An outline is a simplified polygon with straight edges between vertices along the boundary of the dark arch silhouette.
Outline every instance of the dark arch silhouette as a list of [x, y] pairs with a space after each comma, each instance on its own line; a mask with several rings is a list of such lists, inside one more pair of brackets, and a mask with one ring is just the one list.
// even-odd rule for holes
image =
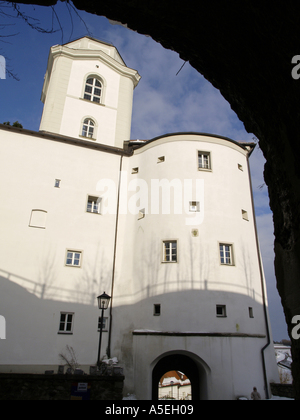
[[200, 400], [200, 376], [197, 364], [189, 357], [185, 355], [181, 354], [173, 354], [164, 357], [158, 361], [153, 369], [152, 374], [152, 400], [158, 400], [158, 384], [161, 377], [167, 372], [173, 370], [177, 370], [183, 372], [189, 379], [191, 383], [192, 393], [192, 400]]
[[[77, 9], [100, 15], [125, 24], [130, 28], [140, 33], [149, 35], [164, 47], [177, 51], [183, 60], [187, 61], [218, 89], [244, 124], [247, 131], [258, 138], [260, 147], [267, 161], [264, 172], [264, 176], [268, 189], [274, 225], [275, 271], [278, 291], [281, 297], [289, 334], [292, 344], [292, 371], [294, 382], [295, 398], [300, 400], [300, 340], [294, 338], [292, 332], [295, 326], [292, 321], [294, 316], [300, 313], [300, 168], [298, 161], [300, 154], [300, 100], [300, 82], [297, 78], [300, 72], [296, 70], [296, 78], [292, 77], [292, 71], [299, 61], [291, 61], [300, 54], [299, 39], [300, 13], [300, 2], [288, 0], [276, 3], [233, 0], [228, 3], [222, 0], [208, 1], [191, 0], [187, 2], [176, 0], [148, 0], [147, 4], [138, 0], [111, 0], [107, 2], [100, 2], [93, 0], [72, 0]], [[21, 0], [20, 3], [49, 6], [56, 4], [58, 0]]]

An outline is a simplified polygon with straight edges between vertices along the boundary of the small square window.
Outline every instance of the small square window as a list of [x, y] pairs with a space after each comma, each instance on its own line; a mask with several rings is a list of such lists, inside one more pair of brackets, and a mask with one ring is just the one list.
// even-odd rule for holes
[[199, 212], [200, 210], [200, 205], [199, 201], [190, 201], [189, 204], [189, 211], [192, 212]]
[[211, 159], [210, 152], [205, 152], [199, 151], [198, 154], [198, 169], [201, 170], [210, 170], [211, 168]]
[[72, 334], [73, 329], [74, 313], [61, 312], [60, 314], [59, 333], [70, 334]]
[[162, 157], [158, 157], [158, 159], [157, 163], [161, 163], [165, 161], [165, 156], [160, 156]]
[[133, 168], [132, 169], [132, 174], [137, 174], [139, 172], [139, 168], [137, 167]]
[[160, 316], [161, 314], [161, 305], [159, 304], [154, 304], [154, 310], [153, 315], [156, 316]]
[[93, 196], [88, 196], [87, 203], [86, 211], [92, 213], [100, 214], [100, 210], [101, 198]]
[[248, 215], [247, 211], [243, 210], [241, 210], [242, 214], [242, 218], [247, 221], [249, 221]]
[[[102, 331], [107, 331], [108, 329], [108, 317], [103, 317], [102, 327]], [[100, 315], [98, 318], [98, 331], [100, 331], [102, 318]]]
[[61, 180], [59, 179], [55, 179], [55, 182], [54, 187], [59, 188], [60, 188], [60, 186]]
[[145, 209], [140, 209], [138, 215], [138, 220], [139, 220], [145, 217]]
[[175, 240], [171, 241], [163, 241], [163, 262], [177, 262], [177, 241]]
[[228, 244], [219, 244], [220, 256], [220, 261], [222, 265], [233, 265], [233, 254], [232, 245]]
[[253, 309], [254, 308], [250, 307], [248, 308], [249, 312], [249, 316], [250, 318], [254, 318]]
[[216, 305], [216, 316], [219, 317], [226, 317], [226, 305]]
[[30, 227], [41, 228], [46, 229], [47, 211], [44, 210], [34, 209], [33, 209], [31, 213], [29, 224]]
[[69, 250], [67, 251], [66, 260], [66, 266], [80, 267], [81, 265], [81, 259], [82, 255], [81, 251], [73, 251]]
[[238, 164], [238, 169], [242, 171], [243, 171], [243, 166], [240, 164]]

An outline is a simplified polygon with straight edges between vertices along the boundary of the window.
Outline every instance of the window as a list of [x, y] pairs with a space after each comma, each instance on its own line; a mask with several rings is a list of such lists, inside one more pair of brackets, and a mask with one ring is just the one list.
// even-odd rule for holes
[[132, 167], [132, 172], [130, 173], [135, 174], [139, 172], [139, 168], [137, 167], [133, 168]]
[[209, 170], [211, 169], [211, 165], [210, 152], [203, 152], [199, 151], [198, 154], [198, 169], [200, 170], [205, 169]]
[[254, 308], [250, 307], [248, 308], [249, 312], [249, 316], [250, 318], [254, 318], [253, 309]]
[[93, 120], [88, 118], [87, 118], [85, 119], [84, 119], [82, 127], [82, 132], [81, 134], [83, 137], [94, 138], [94, 130], [95, 124]]
[[81, 257], [82, 253], [79, 251], [74, 251], [68, 250], [67, 252], [66, 261], [66, 265], [69, 266], [80, 267], [81, 265]]
[[219, 317], [226, 317], [226, 305], [216, 305], [216, 316]]
[[31, 211], [31, 215], [29, 223], [29, 227], [41, 228], [44, 229], [46, 228], [47, 213], [48, 212], [44, 210], [34, 209]]
[[161, 312], [161, 305], [159, 304], [154, 304], [154, 308], [153, 315], [156, 316], [160, 316]]
[[233, 265], [233, 258], [232, 245], [228, 244], [221, 244], [219, 245], [220, 253], [220, 258], [221, 264], [226, 265]]
[[177, 262], [177, 241], [175, 240], [171, 241], [163, 241], [163, 262]]
[[93, 196], [88, 196], [86, 211], [92, 213], [100, 214], [100, 210], [101, 206], [100, 207], [101, 202], [101, 198]]
[[59, 188], [60, 188], [60, 186], [61, 180], [59, 179], [55, 179], [55, 182], [54, 187]]
[[138, 220], [139, 220], [145, 217], [145, 209], [140, 209], [138, 215]]
[[73, 327], [74, 313], [61, 312], [60, 314], [59, 333], [72, 334]]
[[242, 211], [242, 218], [245, 220], [249, 221], [248, 215], [247, 211], [243, 210]]
[[165, 161], [165, 156], [160, 156], [162, 157], [158, 157], [158, 159], [157, 163], [161, 163]]
[[190, 201], [189, 204], [189, 211], [192, 212], [199, 212], [200, 210], [200, 203], [197, 201]]
[[[107, 331], [108, 329], [108, 317], [103, 317], [102, 328], [102, 331]], [[100, 331], [102, 318], [101, 316], [99, 316], [98, 321], [98, 331]]]
[[86, 99], [96, 103], [100, 103], [102, 87], [102, 86], [101, 82], [96, 78], [90, 77], [86, 80], [84, 95], [84, 99]]
[[240, 164], [238, 164], [238, 169], [242, 171], [243, 171], [243, 166]]

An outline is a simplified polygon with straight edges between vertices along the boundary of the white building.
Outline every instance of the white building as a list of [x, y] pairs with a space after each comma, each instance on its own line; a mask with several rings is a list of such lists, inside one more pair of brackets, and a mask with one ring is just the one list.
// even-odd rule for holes
[[125, 375], [125, 393], [135, 393], [138, 399], [157, 399], [159, 379], [169, 370], [182, 371], [191, 381], [193, 399], [233, 399], [241, 395], [249, 396], [254, 385], [266, 397], [270, 396], [268, 383], [279, 380], [268, 317], [265, 283], [256, 230], [248, 161], [255, 145], [208, 134], [194, 133], [169, 134], [147, 141], [130, 141], [130, 130], [133, 92], [140, 78], [138, 72], [127, 67], [115, 47], [86, 36], [62, 46], [51, 47], [42, 95], [44, 109], [39, 132], [0, 125], [1, 192], [0, 313], [6, 322], [6, 338], [0, 340], [0, 372], [43, 372], [48, 368], [56, 371], [67, 345], [73, 348], [80, 366], [87, 371], [97, 360], [99, 311], [95, 297], [104, 291], [112, 297], [110, 308], [106, 311], [101, 356], [117, 357]]
[[275, 344], [274, 347], [275, 351], [275, 355], [277, 363], [279, 374], [280, 383], [287, 384], [291, 384], [293, 383], [293, 379], [291, 371], [292, 359], [291, 351], [291, 347], [289, 346], [284, 345], [280, 344]]

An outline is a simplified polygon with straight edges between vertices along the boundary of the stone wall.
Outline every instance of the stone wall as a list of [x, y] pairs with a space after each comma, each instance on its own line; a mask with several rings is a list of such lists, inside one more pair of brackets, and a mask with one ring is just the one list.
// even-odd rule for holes
[[271, 391], [272, 395], [276, 396], [289, 398], [294, 399], [295, 397], [294, 389], [292, 384], [285, 384], [275, 383], [271, 383]]
[[81, 375], [33, 374], [16, 374], [0, 373], [0, 400], [73, 400], [77, 399], [98, 400], [122, 400], [123, 386], [124, 376], [120, 375], [114, 376]]

